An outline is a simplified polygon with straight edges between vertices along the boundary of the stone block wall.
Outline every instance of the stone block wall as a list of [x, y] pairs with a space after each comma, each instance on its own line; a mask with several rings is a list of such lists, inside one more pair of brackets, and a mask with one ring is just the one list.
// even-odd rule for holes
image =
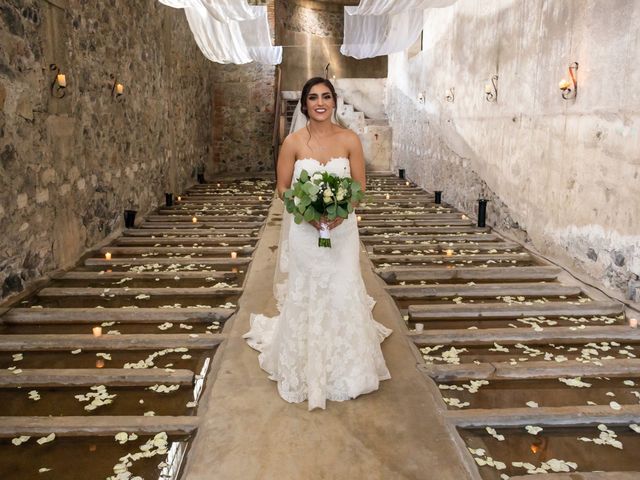
[[[493, 225], [531, 242], [540, 252], [593, 278], [598, 283], [637, 301], [640, 263], [640, 92], [634, 87], [640, 80], [640, 67], [633, 59], [640, 46], [640, 3], [626, 0], [611, 3], [592, 0], [518, 0], [480, 3], [473, 0], [459, 0], [453, 7], [429, 10], [425, 16], [424, 50], [413, 57], [403, 53], [390, 56], [387, 89], [387, 113], [393, 129], [393, 166], [406, 168], [408, 176], [426, 188], [444, 190], [444, 199], [473, 215], [479, 197], [489, 198], [488, 219]], [[563, 100], [558, 84], [571, 62], [579, 62], [578, 76], [579, 88], [576, 100]], [[485, 101], [485, 85], [493, 74], [498, 74], [498, 102]], [[454, 102], [444, 100], [449, 88], [454, 88]]]
[[[183, 13], [154, 1], [132, 2], [69, 0], [4, 0], [0, 5], [0, 208], [0, 299], [23, 289], [27, 282], [55, 269], [70, 265], [84, 252], [121, 227], [124, 208], [136, 208], [142, 216], [160, 203], [166, 190], [179, 193], [195, 181], [196, 169], [210, 161], [212, 138], [211, 128], [213, 99], [211, 92], [213, 64], [203, 57], [196, 46]], [[60, 99], [52, 96], [50, 87], [54, 74], [48, 67], [55, 62], [66, 76], [66, 95]], [[115, 76], [125, 87], [125, 95], [117, 100], [111, 96]]]

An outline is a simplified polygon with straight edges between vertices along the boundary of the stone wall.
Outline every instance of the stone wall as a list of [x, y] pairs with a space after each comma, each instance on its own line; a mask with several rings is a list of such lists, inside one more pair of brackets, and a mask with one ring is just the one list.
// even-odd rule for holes
[[[274, 118], [275, 92], [275, 77], [276, 67], [254, 63], [242, 65], [217, 65], [213, 79], [214, 87], [213, 158], [213, 170], [217, 172], [252, 172], [269, 171], [274, 169], [272, 146]], [[275, 8], [274, 0], [255, 0], [248, 3], [267, 6], [272, 36], [274, 36]]]
[[[488, 218], [496, 226], [529, 241], [543, 253], [592, 277], [604, 286], [613, 288], [630, 297], [639, 294], [637, 280], [640, 270], [640, 91], [635, 87], [640, 82], [640, 66], [634, 61], [640, 48], [640, 3], [630, 0], [603, 2], [592, 0], [504, 0], [483, 3], [472, 0], [460, 0], [450, 8], [429, 10], [425, 17], [425, 48], [415, 56], [397, 54], [390, 57], [387, 91], [387, 111], [394, 133], [393, 153], [394, 168], [405, 167], [409, 177], [428, 189], [444, 189], [444, 199], [469, 212], [474, 212], [480, 195], [490, 199]], [[567, 66], [574, 61], [579, 62], [578, 76], [579, 88], [576, 100], [563, 100], [557, 85], [560, 79], [567, 76]], [[499, 74], [497, 103], [485, 101], [484, 87], [492, 74]], [[454, 102], [444, 100], [449, 88], [454, 88]]]
[[[180, 192], [194, 181], [197, 167], [205, 164], [211, 156], [211, 72], [214, 66], [201, 55], [188, 28], [184, 14], [154, 1], [132, 2], [69, 0], [6, 0], [0, 3], [0, 196], [0, 298], [22, 290], [27, 282], [52, 270], [72, 264], [85, 251], [121, 227], [123, 208], [135, 208], [143, 215], [161, 202], [165, 191]], [[52, 96], [50, 87], [54, 74], [48, 67], [55, 62], [66, 76], [66, 95], [60, 99]], [[116, 100], [112, 97], [113, 75], [124, 85], [125, 95]]]
[[276, 39], [278, 45], [284, 45], [282, 68], [282, 90], [299, 91], [306, 80], [314, 76], [324, 76], [325, 65], [330, 64], [330, 77], [343, 78], [385, 78], [387, 73], [387, 57], [383, 56], [370, 59], [358, 60], [340, 55], [340, 47], [343, 37], [344, 16], [343, 12], [344, 2], [339, 2], [304, 0], [276, 0]]

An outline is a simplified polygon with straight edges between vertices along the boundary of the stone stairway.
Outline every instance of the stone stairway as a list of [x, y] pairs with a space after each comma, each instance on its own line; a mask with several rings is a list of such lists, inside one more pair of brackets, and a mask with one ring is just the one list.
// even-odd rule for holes
[[[564, 280], [561, 270], [486, 228], [477, 228], [466, 215], [445, 204], [434, 204], [433, 195], [391, 175], [371, 174], [368, 179], [368, 198], [358, 211], [361, 241], [366, 245], [369, 257], [407, 325], [406, 334], [419, 366], [459, 447], [460, 453], [475, 479], [523, 478], [527, 475], [570, 472], [591, 472], [589, 478], [640, 478], [640, 466], [634, 451], [640, 444], [640, 368], [640, 334], [626, 323], [623, 305]], [[588, 478], [558, 476], [552, 478]]]
[[127, 229], [109, 245], [88, 254], [75, 268], [55, 275], [48, 284], [35, 293], [13, 305], [0, 317], [0, 401], [3, 407], [0, 419], [0, 476], [3, 480], [41, 478], [106, 478], [115, 479], [136, 478], [177, 478], [188, 445], [200, 422], [197, 403], [215, 364], [215, 351], [225, 339], [225, 324], [233, 319], [256, 244], [260, 236], [274, 187], [271, 180], [248, 178], [193, 186], [173, 206], [160, 208], [133, 229]]

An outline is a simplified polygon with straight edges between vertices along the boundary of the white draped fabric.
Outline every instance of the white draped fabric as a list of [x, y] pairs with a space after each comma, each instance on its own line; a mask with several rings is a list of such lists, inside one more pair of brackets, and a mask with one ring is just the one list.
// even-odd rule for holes
[[188, 22], [196, 43], [206, 58], [217, 63], [245, 64], [254, 61], [265, 64], [274, 65], [281, 63], [282, 57], [282, 47], [273, 47], [271, 41], [266, 6], [252, 6], [247, 4], [246, 0], [158, 0], [163, 4], [170, 7], [184, 9]]
[[457, 0], [361, 0], [359, 5], [354, 7], [344, 7], [344, 37], [341, 53], [358, 59], [367, 58], [399, 52], [409, 48], [416, 40], [422, 30], [423, 22], [423, 13], [426, 8], [441, 8], [453, 4]]

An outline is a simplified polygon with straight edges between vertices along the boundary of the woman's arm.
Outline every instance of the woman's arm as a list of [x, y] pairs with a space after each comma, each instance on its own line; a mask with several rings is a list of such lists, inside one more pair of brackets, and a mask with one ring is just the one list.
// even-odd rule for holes
[[285, 138], [279, 152], [277, 167], [277, 193], [279, 198], [283, 199], [283, 193], [291, 187], [291, 182], [294, 169], [295, 157], [295, 149], [294, 142], [291, 134]]
[[[351, 175], [352, 178], [359, 183], [363, 192], [366, 190], [366, 183], [365, 162], [362, 144], [357, 134], [352, 131], [349, 131], [348, 144]], [[356, 202], [353, 206], [357, 206]]]

